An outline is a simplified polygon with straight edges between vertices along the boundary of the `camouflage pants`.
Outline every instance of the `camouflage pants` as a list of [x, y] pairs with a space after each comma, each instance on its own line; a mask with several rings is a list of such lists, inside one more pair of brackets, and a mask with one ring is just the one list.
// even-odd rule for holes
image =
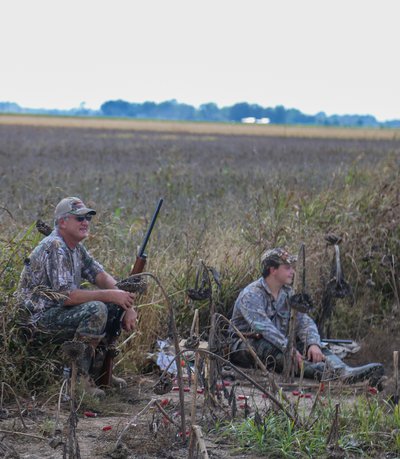
[[[266, 367], [270, 370], [278, 372], [282, 372], [284, 365], [284, 356], [282, 351], [272, 344], [264, 339], [253, 339], [251, 338], [247, 340], [263, 363], [265, 363]], [[231, 347], [230, 360], [237, 365], [248, 368], [255, 366], [254, 358], [248, 350], [246, 344], [240, 339], [236, 339]], [[297, 350], [303, 355], [304, 346], [302, 343], [298, 342], [296, 346]], [[332, 355], [331, 351], [326, 348], [322, 348], [322, 353], [326, 356]], [[313, 374], [314, 370], [313, 368], [309, 373]], [[309, 376], [304, 375], [307, 377], [313, 377], [313, 375]]]
[[[249, 338], [247, 341], [252, 347], [262, 362], [265, 363], [268, 369], [279, 372], [283, 370], [284, 360], [283, 353], [275, 346], [264, 339], [257, 339]], [[237, 339], [232, 345], [230, 355], [230, 360], [235, 364], [247, 368], [254, 367], [255, 365], [254, 359], [248, 350], [246, 344], [241, 339]]]
[[120, 321], [123, 310], [116, 305], [112, 304], [108, 304], [98, 301], [93, 301], [73, 306], [54, 306], [45, 311], [37, 323], [39, 330], [51, 335], [52, 342], [61, 343], [67, 340], [71, 340], [80, 335], [88, 335], [99, 336], [105, 334], [111, 336], [119, 335], [120, 329]]

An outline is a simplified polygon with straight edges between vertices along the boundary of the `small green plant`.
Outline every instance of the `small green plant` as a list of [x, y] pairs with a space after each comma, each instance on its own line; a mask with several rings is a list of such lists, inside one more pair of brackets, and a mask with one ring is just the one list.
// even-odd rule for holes
[[[327, 440], [332, 425], [334, 409], [331, 401], [319, 407], [315, 414], [315, 419], [308, 419], [308, 412], [304, 412], [300, 424], [296, 425], [283, 414], [270, 411], [265, 412], [260, 421], [256, 422], [256, 417], [249, 418], [242, 421], [236, 421], [217, 426], [216, 430], [219, 436], [228, 437], [235, 440], [235, 445], [246, 450], [250, 449], [273, 458], [328, 457], [329, 446]], [[368, 398], [359, 395], [354, 401], [346, 401], [342, 398], [339, 421], [339, 434], [338, 445], [344, 454], [357, 457], [377, 457], [385, 453], [398, 453], [400, 436], [398, 432], [399, 412], [398, 406], [393, 407], [381, 400]]]
[[54, 432], [54, 431], [56, 424], [54, 419], [51, 419], [47, 418], [43, 420], [38, 427], [39, 432], [44, 436], [51, 436]]

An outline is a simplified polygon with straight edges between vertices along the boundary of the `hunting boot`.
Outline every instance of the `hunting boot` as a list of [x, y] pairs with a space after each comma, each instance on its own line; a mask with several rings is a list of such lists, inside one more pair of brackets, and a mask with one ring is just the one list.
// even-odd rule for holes
[[105, 392], [101, 389], [97, 387], [94, 381], [91, 377], [89, 373], [92, 366], [94, 356], [96, 347], [104, 336], [105, 335], [85, 335], [81, 334], [77, 336], [76, 335], [75, 339], [84, 343], [85, 345], [85, 349], [83, 355], [78, 362], [78, 371], [80, 375], [80, 380], [82, 387], [86, 393], [99, 398], [105, 397]]
[[384, 368], [382, 364], [378, 363], [372, 363], [357, 367], [351, 367], [346, 364], [337, 356], [333, 354], [324, 356], [327, 367], [326, 372], [327, 378], [338, 379], [348, 384], [356, 383], [362, 381], [369, 380], [370, 385], [375, 386], [378, 384], [384, 373]]
[[112, 375], [111, 378], [111, 385], [114, 387], [120, 388], [124, 388], [127, 387], [127, 383], [125, 379]]
[[303, 361], [304, 369], [304, 377], [308, 379], [313, 379], [317, 381], [320, 381], [325, 370], [325, 363], [323, 362], [315, 363], [307, 361]]
[[[100, 345], [98, 345], [95, 351], [95, 354], [91, 368], [91, 373], [92, 377], [98, 385], [101, 380], [104, 369], [104, 364], [107, 354], [108, 344], [107, 339], [102, 339]], [[110, 386], [118, 388], [123, 388], [127, 387], [126, 381], [122, 378], [117, 377], [112, 374], [111, 377]]]

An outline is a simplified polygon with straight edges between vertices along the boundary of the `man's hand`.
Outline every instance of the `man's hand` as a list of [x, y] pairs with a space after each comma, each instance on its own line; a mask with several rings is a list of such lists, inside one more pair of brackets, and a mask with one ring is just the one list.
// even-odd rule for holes
[[126, 311], [122, 320], [122, 327], [125, 331], [129, 332], [133, 331], [136, 327], [137, 323], [137, 312], [132, 308], [131, 308], [127, 310]]
[[308, 348], [307, 355], [307, 359], [312, 362], [315, 363], [321, 362], [325, 360], [325, 357], [320, 348], [318, 345], [312, 345]]
[[121, 290], [113, 290], [111, 289], [107, 291], [107, 302], [115, 303], [116, 304], [126, 311], [133, 307], [135, 298], [135, 294]]

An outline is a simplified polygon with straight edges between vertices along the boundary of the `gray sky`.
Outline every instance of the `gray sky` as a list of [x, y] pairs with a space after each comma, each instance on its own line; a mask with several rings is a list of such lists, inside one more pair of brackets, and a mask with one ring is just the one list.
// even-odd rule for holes
[[345, 113], [373, 114], [380, 120], [400, 118], [400, 66], [399, 62], [400, 26], [400, 0], [274, 0], [145, 0], [0, 0], [0, 40], [1, 44], [0, 77], [0, 101], [12, 101], [28, 107], [71, 108], [85, 102], [87, 107], [98, 108], [105, 100], [120, 99], [138, 102], [174, 99], [195, 105], [212, 101], [222, 106], [244, 101], [265, 106], [285, 105], [312, 114], [322, 110], [328, 114]]

